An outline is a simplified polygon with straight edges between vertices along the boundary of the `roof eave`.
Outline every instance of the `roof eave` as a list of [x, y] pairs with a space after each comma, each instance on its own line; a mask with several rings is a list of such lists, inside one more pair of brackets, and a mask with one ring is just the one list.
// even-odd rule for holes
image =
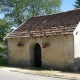
[[27, 21], [24, 21], [24, 22], [11, 32], [4, 37], [3, 40], [7, 39], [8, 36], [15, 31], [25, 23]]

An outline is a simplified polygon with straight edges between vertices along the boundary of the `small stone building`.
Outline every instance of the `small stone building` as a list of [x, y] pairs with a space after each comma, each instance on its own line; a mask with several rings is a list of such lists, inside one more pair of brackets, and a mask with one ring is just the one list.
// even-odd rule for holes
[[31, 18], [20, 25], [17, 29], [13, 31], [4, 38], [7, 40], [8, 56], [8, 64], [11, 65], [19, 66], [34, 67], [50, 69], [52, 68], [59, 69], [67, 69], [78, 70], [80, 67], [80, 21], [80, 9], [75, 9], [77, 10], [73, 10], [65, 12], [54, 14], [42, 16], [35, 17]]

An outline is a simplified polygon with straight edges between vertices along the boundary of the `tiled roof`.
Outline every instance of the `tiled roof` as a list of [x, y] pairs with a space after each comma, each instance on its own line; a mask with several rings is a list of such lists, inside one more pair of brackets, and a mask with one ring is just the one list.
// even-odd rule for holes
[[7, 38], [11, 38], [26, 37], [30, 37], [45, 36], [53, 35], [64, 34], [72, 34], [72, 33], [76, 27], [80, 20], [80, 9], [76, 9], [76, 10], [69, 11], [55, 14], [42, 16], [35, 17], [31, 18], [24, 23], [18, 28], [6, 37]]

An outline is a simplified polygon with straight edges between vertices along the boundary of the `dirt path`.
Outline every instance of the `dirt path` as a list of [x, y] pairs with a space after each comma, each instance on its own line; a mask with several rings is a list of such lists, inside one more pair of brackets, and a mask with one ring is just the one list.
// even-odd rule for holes
[[16, 68], [6, 67], [2, 67], [4, 68], [0, 68], [0, 70], [6, 71], [10, 71], [24, 73], [31, 74], [35, 74], [47, 76], [51, 76], [63, 78], [67, 78], [71, 80], [80, 80], [80, 73], [76, 73], [66, 72], [56, 71], [42, 70], [34, 70], [26, 69]]

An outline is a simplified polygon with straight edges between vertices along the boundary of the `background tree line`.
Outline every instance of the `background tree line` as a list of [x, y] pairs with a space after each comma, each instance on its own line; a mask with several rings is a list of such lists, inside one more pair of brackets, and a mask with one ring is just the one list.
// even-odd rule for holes
[[1, 12], [5, 14], [5, 20], [7, 20], [11, 25], [16, 27], [17, 26], [19, 25], [24, 21], [32, 17], [36, 17], [35, 16], [48, 14], [60, 12], [60, 8], [61, 2], [63, 0], [1, 0], [0, 3], [1, 8]]

